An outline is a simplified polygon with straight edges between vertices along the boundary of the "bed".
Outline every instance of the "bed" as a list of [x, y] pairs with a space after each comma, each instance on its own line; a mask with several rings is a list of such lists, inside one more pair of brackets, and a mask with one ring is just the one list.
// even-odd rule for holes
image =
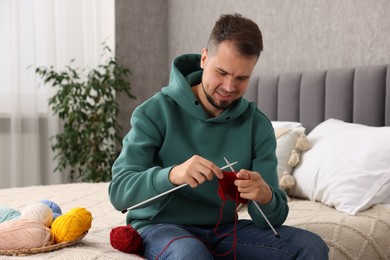
[[[259, 108], [274, 122], [287, 122], [290, 131], [283, 140], [277, 136], [278, 145], [277, 152], [279, 163], [278, 171], [280, 179], [285, 171], [295, 178], [295, 185], [286, 189], [289, 198], [290, 213], [285, 224], [299, 227], [313, 231], [322, 237], [328, 245], [330, 259], [390, 259], [390, 149], [390, 82], [390, 65], [372, 65], [358, 67], [261, 76], [253, 79], [246, 95], [247, 99], [257, 103]], [[290, 143], [303, 132], [301, 127], [312, 147], [307, 150], [297, 149]], [[288, 164], [287, 159], [291, 160], [296, 149], [299, 153], [298, 163]], [[240, 213], [240, 218], [249, 218], [244, 208]], [[286, 127], [275, 124], [275, 132]], [[285, 152], [292, 154], [290, 158], [282, 157]], [[278, 149], [286, 149], [278, 154]]]
[[[330, 122], [332, 126], [340, 124], [345, 128], [352, 127], [352, 131], [344, 131], [344, 137], [339, 130], [335, 135], [335, 146], [341, 142], [336, 138], [349, 139], [357, 124], [356, 138], [366, 131], [375, 131], [378, 127], [386, 140], [386, 134], [390, 128], [382, 128], [390, 125], [390, 65], [385, 65], [361, 67], [253, 77], [246, 96], [249, 100], [257, 103], [259, 107], [275, 124], [275, 131], [282, 129], [282, 134], [278, 137], [278, 149], [285, 147], [290, 161], [294, 150], [299, 155], [293, 163], [286, 162], [280, 151], [279, 163], [282, 168], [278, 170], [281, 180], [283, 176], [289, 176], [295, 182], [285, 186], [289, 199], [290, 211], [286, 224], [310, 230], [321, 236], [329, 246], [329, 259], [390, 259], [390, 167], [386, 152], [379, 158], [386, 169], [377, 174], [381, 179], [373, 179], [361, 188], [352, 181], [347, 181], [361, 193], [370, 188], [372, 183], [382, 183], [369, 199], [365, 198], [363, 204], [352, 209], [337, 201], [330, 202], [326, 200], [325, 192], [310, 193], [305, 185], [305, 181], [313, 179], [320, 180], [323, 170], [315, 169], [316, 175], [311, 171], [309, 166], [327, 166], [321, 162], [310, 163], [319, 149], [321, 143], [330, 143], [326, 136]], [[1, 204], [17, 209], [37, 200], [48, 199], [57, 202], [65, 212], [74, 207], [84, 207], [92, 213], [93, 219], [92, 226], [85, 237], [76, 244], [53, 251], [29, 255], [27, 259], [143, 259], [139, 256], [126, 254], [111, 247], [109, 235], [112, 228], [125, 225], [125, 216], [113, 208], [108, 199], [108, 183], [75, 183], [69, 184], [0, 189]], [[295, 147], [299, 138], [308, 142], [309, 147]], [[249, 218], [244, 206], [239, 212], [239, 218]], [[0, 255], [0, 259], [24, 259], [19, 256]], [[367, 141], [361, 145], [370, 145], [371, 137], [359, 138]], [[349, 148], [345, 146], [339, 149], [331, 147], [329, 153]], [[326, 127], [320, 132], [317, 127], [326, 122]], [[336, 194], [336, 200], [347, 196]], [[365, 151], [360, 151], [359, 155], [364, 159]], [[288, 142], [282, 142], [283, 136], [288, 138]], [[295, 146], [286, 148], [286, 143]], [[327, 182], [322, 180], [317, 186]], [[336, 155], [330, 154], [326, 159]], [[332, 190], [341, 189], [335, 186]], [[343, 162], [349, 160], [337, 160]]]

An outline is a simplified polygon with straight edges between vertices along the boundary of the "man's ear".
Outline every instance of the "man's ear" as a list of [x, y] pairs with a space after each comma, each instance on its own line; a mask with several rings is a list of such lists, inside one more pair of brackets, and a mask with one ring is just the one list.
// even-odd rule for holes
[[200, 66], [203, 70], [205, 67], [207, 62], [208, 56], [208, 52], [207, 48], [203, 48], [202, 51], [200, 63]]

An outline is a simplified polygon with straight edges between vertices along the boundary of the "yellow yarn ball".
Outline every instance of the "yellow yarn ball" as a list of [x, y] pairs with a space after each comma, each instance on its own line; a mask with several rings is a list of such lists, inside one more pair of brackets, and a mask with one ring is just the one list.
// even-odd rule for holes
[[54, 237], [55, 242], [58, 243], [75, 240], [91, 228], [92, 216], [90, 212], [84, 208], [73, 208], [67, 213], [57, 217], [53, 222], [51, 226], [52, 233]]

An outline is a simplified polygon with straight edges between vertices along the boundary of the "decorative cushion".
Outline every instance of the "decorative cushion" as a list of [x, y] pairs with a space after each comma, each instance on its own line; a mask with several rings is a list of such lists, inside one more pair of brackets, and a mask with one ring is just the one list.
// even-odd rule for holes
[[302, 124], [300, 122], [286, 121], [273, 121], [271, 122], [274, 128], [293, 128], [302, 127]]
[[276, 155], [278, 159], [278, 165], [277, 172], [278, 170], [279, 183], [280, 187], [286, 191], [295, 185], [295, 181], [291, 174], [292, 174], [293, 168], [299, 163], [301, 154], [304, 151], [308, 150], [310, 146], [305, 134], [305, 128], [298, 122], [287, 122], [273, 121], [272, 123], [274, 127], [277, 144]]
[[374, 127], [344, 122], [336, 119], [330, 119], [315, 127], [307, 137], [313, 146], [310, 150], [303, 154], [301, 162], [295, 169], [293, 174], [297, 184], [289, 191], [289, 195], [321, 202], [326, 205], [335, 207], [339, 211], [354, 215], [378, 203], [382, 203], [389, 197], [390, 191], [390, 127]]

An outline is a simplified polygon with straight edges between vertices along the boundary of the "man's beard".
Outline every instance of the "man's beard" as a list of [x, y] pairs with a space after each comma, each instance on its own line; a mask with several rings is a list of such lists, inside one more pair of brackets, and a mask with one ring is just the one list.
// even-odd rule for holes
[[201, 82], [202, 88], [205, 95], [209, 103], [214, 107], [218, 109], [226, 110], [227, 109], [234, 105], [235, 102], [230, 103], [226, 101], [222, 101], [218, 104], [212, 97], [212, 96], [207, 93], [204, 87], [203, 82]]

